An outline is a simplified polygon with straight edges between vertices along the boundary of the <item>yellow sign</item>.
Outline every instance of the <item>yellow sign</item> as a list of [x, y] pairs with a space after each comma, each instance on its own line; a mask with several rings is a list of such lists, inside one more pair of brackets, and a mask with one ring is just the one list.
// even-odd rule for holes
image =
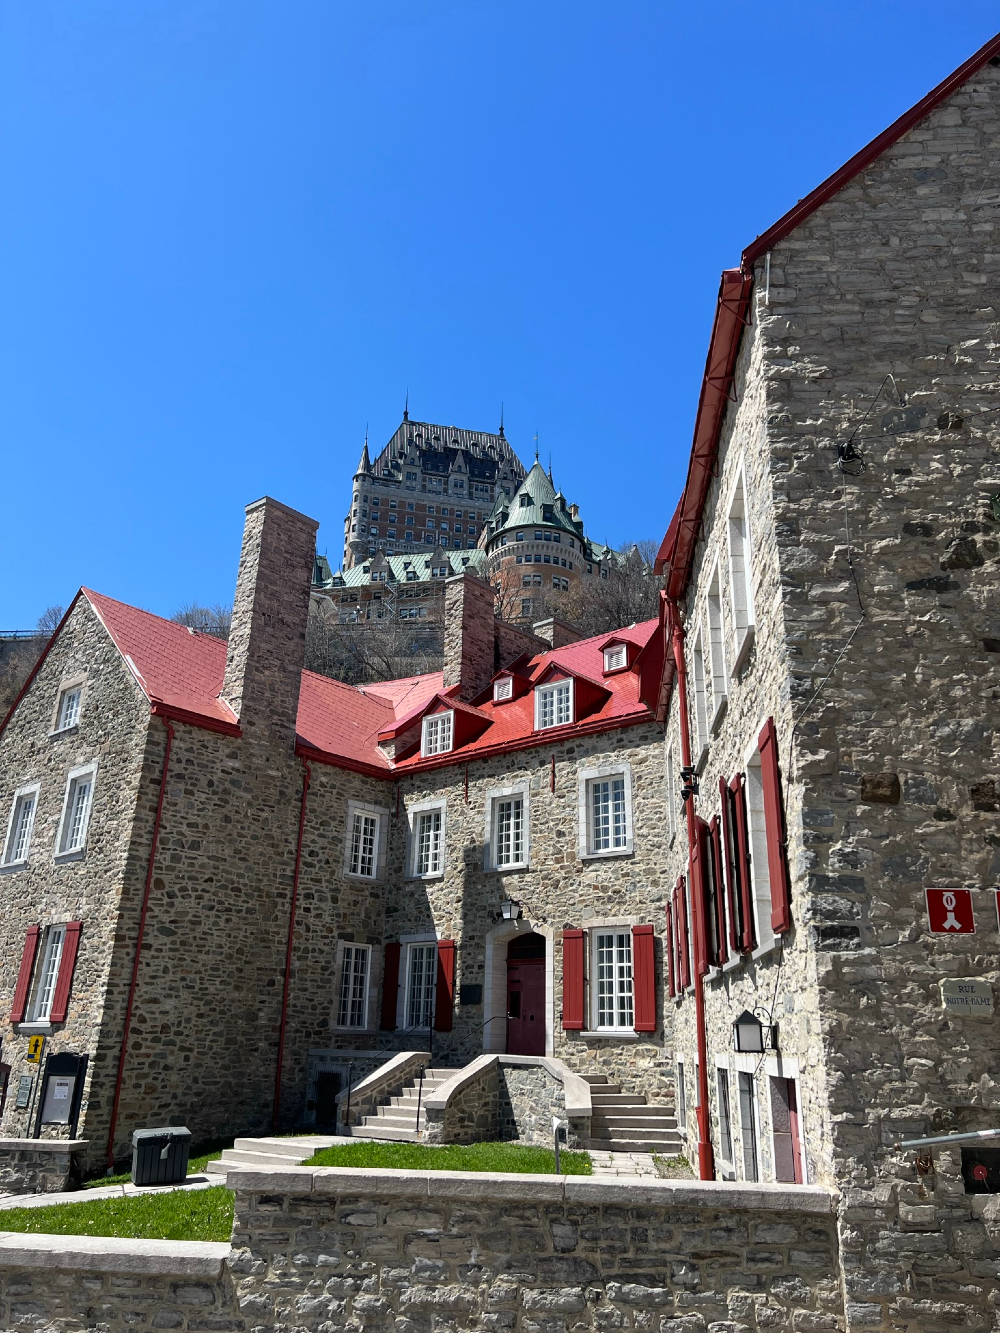
[[40, 1064], [45, 1042], [45, 1037], [42, 1035], [31, 1035], [28, 1040], [28, 1050], [26, 1058], [28, 1063]]

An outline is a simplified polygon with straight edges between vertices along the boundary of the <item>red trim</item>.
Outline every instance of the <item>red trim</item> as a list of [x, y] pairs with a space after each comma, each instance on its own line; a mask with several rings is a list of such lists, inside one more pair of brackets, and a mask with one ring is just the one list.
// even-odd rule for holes
[[655, 1032], [657, 1027], [655, 976], [654, 930], [652, 924], [633, 926], [632, 932], [634, 1011], [634, 1031], [639, 1032]]
[[114, 1144], [126, 1057], [150, 896], [167, 783], [168, 770], [174, 736], [174, 731], [169, 719], [163, 719], [166, 730], [166, 743], [151, 843], [140, 913], [137, 937], [131, 974], [117, 1069], [107, 1144], [107, 1164], [112, 1174], [115, 1166]]
[[696, 975], [704, 977], [709, 968], [707, 911], [709, 899], [708, 859], [709, 855], [708, 826], [702, 818], [696, 818], [695, 841], [690, 850], [690, 871], [692, 922], [694, 942], [694, 961]]
[[724, 866], [729, 928], [728, 935], [729, 948], [734, 954], [740, 950], [739, 882], [735, 860], [735, 834], [730, 817], [730, 789], [724, 778], [720, 777], [718, 784], [721, 816], [721, 837]]
[[771, 904], [771, 927], [775, 934], [784, 934], [791, 926], [790, 898], [791, 890], [787, 858], [787, 850], [776, 732], [774, 721], [772, 716], [766, 721], [757, 741], [761, 760], [761, 771]]
[[380, 1029], [384, 1031], [394, 1031], [396, 1026], [401, 946], [399, 942], [391, 942], [384, 945], [384, 959]]
[[584, 931], [579, 929], [563, 930], [563, 993], [562, 1024], [563, 1030], [583, 1030], [585, 1005], [584, 986]]
[[668, 996], [673, 999], [677, 992], [675, 976], [675, 958], [676, 940], [675, 933], [673, 903], [668, 900], [665, 904], [666, 926], [666, 945], [665, 950], [667, 966], [667, 980]]
[[396, 774], [392, 769], [368, 764], [364, 762], [340, 756], [333, 756], [299, 739], [296, 743], [295, 754], [299, 757], [312, 763], [318, 763], [390, 781], [395, 779]]
[[311, 779], [311, 772], [308, 761], [303, 759], [303, 779], [289, 915], [279, 1030], [272, 1118], [272, 1127], [276, 1133], [279, 1125], [280, 1099], [284, 1051], [286, 1036], [294, 937], [299, 889], [303, 841], [307, 807], [307, 800]]
[[1, 736], [21, 701], [27, 692], [46, 659], [58, 636], [83, 594], [82, 588], [75, 596], [30, 672], [24, 684], [0, 724], [0, 736]]
[[235, 737], [242, 737], [242, 730], [236, 722], [228, 723], [220, 719], [215, 719], [158, 701], [152, 701], [150, 707], [151, 715], [180, 722], [217, 733]]
[[10, 1019], [11, 1023], [19, 1023], [24, 1021], [33, 970], [37, 952], [40, 934], [40, 926], [36, 924], [29, 927], [26, 933], [14, 995]]
[[72, 921], [66, 924], [64, 941], [50, 1015], [50, 1021], [54, 1023], [65, 1021], [82, 926], [82, 921]]
[[957, 69], [788, 211], [744, 250], [742, 257], [742, 268], [748, 272], [757, 260], [800, 225], [820, 207], [953, 93], [995, 55], [1000, 54], [1000, 33], [991, 39]]
[[440, 1032], [451, 1032], [453, 1024], [455, 961], [456, 945], [453, 939], [440, 939], [437, 944], [437, 959], [435, 1003], [434, 1030]]

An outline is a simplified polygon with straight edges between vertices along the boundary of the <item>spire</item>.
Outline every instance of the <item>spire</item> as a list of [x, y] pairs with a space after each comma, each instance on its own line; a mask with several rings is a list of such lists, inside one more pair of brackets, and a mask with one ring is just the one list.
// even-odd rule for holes
[[551, 452], [550, 450], [549, 457], [548, 476], [550, 483], [554, 486], [553, 476], [552, 471], [552, 461]]
[[535, 453], [535, 461], [537, 465], [539, 458], [539, 436], [537, 430], [534, 435]]
[[504, 430], [504, 404], [501, 402], [501, 407], [499, 431], [498, 434], [501, 439], [505, 439]]
[[369, 474], [371, 471], [371, 465], [368, 446], [368, 430], [366, 425], [366, 431], [362, 455], [355, 475], [362, 474]]
[[409, 421], [408, 404], [408, 387], [406, 391], [403, 418], [404, 423]]

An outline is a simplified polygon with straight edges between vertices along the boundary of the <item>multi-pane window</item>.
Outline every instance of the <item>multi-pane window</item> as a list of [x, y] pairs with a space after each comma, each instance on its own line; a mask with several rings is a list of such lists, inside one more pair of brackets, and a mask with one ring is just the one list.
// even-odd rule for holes
[[665, 771], [667, 802], [668, 829], [671, 837], [676, 835], [678, 825], [677, 810], [677, 793], [675, 785], [676, 777], [674, 755], [672, 746], [667, 747], [665, 759]]
[[632, 959], [632, 937], [629, 929], [597, 933], [595, 938], [596, 1028], [632, 1028], [634, 1021]]
[[606, 673], [618, 670], [626, 666], [627, 658], [627, 652], [625, 644], [617, 644], [604, 649], [604, 669]]
[[406, 1000], [405, 1026], [409, 1028], [420, 1027], [430, 1028], [433, 1024], [437, 954], [436, 943], [410, 945], [408, 952], [408, 968]]
[[378, 850], [378, 815], [355, 810], [352, 817], [350, 834], [348, 868], [350, 874], [368, 878], [376, 878]]
[[414, 835], [414, 874], [418, 876], [436, 875], [441, 873], [443, 860], [442, 851], [442, 812], [440, 808], [416, 813]]
[[496, 868], [520, 865], [525, 862], [524, 811], [525, 798], [522, 794], [494, 799], [493, 807], [493, 822], [494, 864]]
[[70, 776], [58, 846], [58, 854], [81, 851], [85, 845], [94, 781], [93, 769]]
[[750, 874], [755, 925], [755, 936], [758, 948], [767, 948], [774, 943], [774, 934], [771, 923], [771, 890], [765, 819], [763, 784], [760, 754], [756, 751], [747, 764], [745, 779], [745, 793], [750, 852]]
[[37, 789], [17, 794], [14, 807], [7, 844], [4, 850], [3, 864], [15, 864], [27, 860], [37, 801]]
[[695, 760], [696, 764], [707, 746], [709, 737], [708, 728], [704, 650], [700, 633], [693, 644], [693, 696], [696, 747]]
[[453, 732], [453, 711], [447, 711], [426, 717], [423, 721], [422, 755], [426, 757], [451, 751]]
[[741, 1071], [738, 1075], [738, 1083], [741, 1129], [741, 1140], [743, 1164], [743, 1178], [748, 1181], [755, 1181], [759, 1180], [757, 1110], [755, 1081], [752, 1074]]
[[544, 729], [572, 722], [573, 700], [573, 685], [571, 680], [563, 680], [547, 686], [539, 687], [535, 690], [536, 710], [536, 729]]
[[626, 850], [628, 842], [628, 826], [626, 802], [626, 782], [623, 773], [591, 780], [589, 784], [590, 852]]
[[734, 672], [741, 662], [749, 639], [749, 632], [755, 622], [751, 593], [749, 559], [750, 555], [748, 526], [747, 521], [745, 483], [741, 474], [734, 492], [728, 515], [728, 542], [733, 648]]
[[79, 720], [80, 708], [82, 696], [82, 685], [77, 685], [63, 691], [60, 696], [57, 713], [56, 730], [64, 730], [76, 726]]
[[730, 1102], [729, 1070], [719, 1067], [717, 1071], [717, 1091], [720, 1137], [720, 1156], [725, 1163], [733, 1163], [733, 1147]]
[[46, 932], [41, 967], [38, 973], [33, 1001], [31, 1008], [31, 1021], [42, 1022], [48, 1021], [51, 1012], [65, 938], [65, 925], [50, 926]]
[[683, 1062], [678, 1061], [676, 1068], [676, 1115], [678, 1128], [683, 1131], [687, 1129], [687, 1110], [685, 1080], [685, 1067]]
[[712, 575], [706, 601], [709, 695], [709, 724], [712, 729], [716, 728], [721, 717], [723, 706], [727, 698], [727, 682], [720, 577], [717, 565]]
[[366, 1027], [368, 983], [370, 964], [370, 945], [345, 945], [343, 951], [343, 961], [338, 1012], [338, 1026], [361, 1028]]

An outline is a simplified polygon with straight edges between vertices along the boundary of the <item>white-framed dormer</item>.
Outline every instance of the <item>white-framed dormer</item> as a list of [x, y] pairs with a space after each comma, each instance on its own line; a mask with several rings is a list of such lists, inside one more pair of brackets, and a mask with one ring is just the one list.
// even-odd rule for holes
[[500, 676], [493, 682], [493, 699], [494, 703], [500, 703], [510, 701], [513, 697], [513, 677], [509, 674]]
[[371, 1025], [371, 992], [374, 950], [372, 945], [361, 942], [338, 940], [335, 970], [337, 982], [332, 1025], [339, 1030], [367, 1030]]
[[502, 873], [512, 870], [526, 869], [530, 864], [530, 831], [529, 784], [526, 780], [508, 787], [490, 789], [486, 794], [485, 852], [484, 869]]
[[425, 716], [422, 722], [421, 745], [421, 756], [426, 757], [449, 752], [453, 749], [454, 739], [454, 710], [446, 710]]
[[534, 692], [534, 723], [535, 731], [568, 724], [574, 722], [574, 682], [571, 676], [542, 685], [536, 686]]
[[726, 511], [727, 548], [731, 621], [730, 628], [730, 643], [731, 675], [736, 676], [744, 664], [754, 637], [755, 621], [751, 569], [751, 537], [749, 525], [745, 463], [741, 461], [729, 498]]
[[55, 845], [54, 857], [57, 861], [79, 859], [85, 855], [98, 763], [95, 759], [91, 763], [69, 770]]
[[343, 873], [350, 878], [373, 881], [383, 878], [385, 870], [388, 817], [388, 808], [351, 800], [347, 804]]
[[413, 804], [407, 807], [406, 878], [411, 879], [433, 879], [442, 877], [445, 869], [446, 847], [446, 824], [447, 802], [442, 798]]
[[72, 733], [78, 728], [83, 705], [87, 677], [85, 673], [80, 672], [70, 675], [64, 676], [59, 685], [51, 720], [50, 736], [54, 737], [67, 733]]
[[628, 644], [622, 640], [607, 645], [603, 651], [603, 673], [607, 675], [627, 669], [628, 663]]
[[0, 863], [0, 870], [12, 870], [25, 867], [28, 860], [41, 783], [37, 782], [19, 787], [14, 793], [6, 830]]
[[721, 575], [718, 561], [711, 572], [706, 599], [705, 614], [705, 642], [707, 650], [708, 724], [710, 734], [716, 734], [726, 711], [728, 699], [728, 677], [726, 661]]
[[633, 832], [632, 777], [630, 763], [609, 764], [580, 770], [578, 777], [578, 834], [580, 860], [599, 859], [631, 855], [634, 849]]

